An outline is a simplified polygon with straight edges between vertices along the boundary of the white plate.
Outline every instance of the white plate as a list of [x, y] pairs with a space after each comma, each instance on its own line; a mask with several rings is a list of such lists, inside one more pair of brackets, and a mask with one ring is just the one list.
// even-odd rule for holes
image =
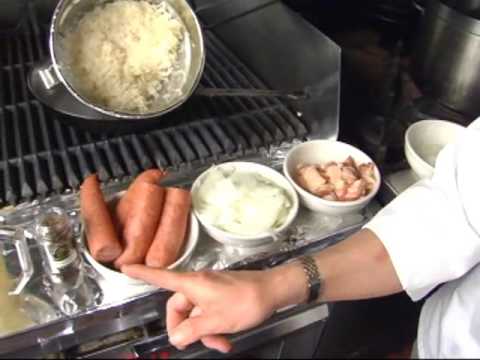
[[[145, 282], [133, 279], [118, 271], [112, 269], [103, 265], [94, 259], [89, 252], [83, 225], [82, 228], [82, 239], [84, 246], [84, 254], [87, 260], [92, 266], [105, 280], [113, 282], [119, 285], [140, 286], [145, 287], [147, 291], [153, 287]], [[186, 242], [181, 257], [174, 263], [168, 267], [168, 270], [176, 270], [187, 264], [191, 258], [199, 240], [199, 225], [196, 217], [192, 214], [190, 214], [189, 232], [187, 241]], [[117, 194], [109, 200], [109, 206], [113, 207], [125, 192], [121, 193]]]

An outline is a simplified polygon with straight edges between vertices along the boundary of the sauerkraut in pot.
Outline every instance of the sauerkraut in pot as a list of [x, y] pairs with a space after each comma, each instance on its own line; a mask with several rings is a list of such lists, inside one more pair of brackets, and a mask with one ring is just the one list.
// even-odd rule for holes
[[118, 0], [95, 8], [83, 16], [78, 23], [66, 34], [64, 44], [66, 60], [74, 79], [74, 86], [77, 92], [91, 102], [115, 111], [141, 113], [148, 112], [152, 105], [162, 94], [162, 90], [169, 78], [176, 69], [179, 59], [182, 41], [187, 30], [168, 2], [152, 3], [147, 1], [125, 0]]

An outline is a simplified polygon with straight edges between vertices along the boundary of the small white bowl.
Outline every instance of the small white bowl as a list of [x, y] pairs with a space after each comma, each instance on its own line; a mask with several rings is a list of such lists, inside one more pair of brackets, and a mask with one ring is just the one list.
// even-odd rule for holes
[[436, 160], [441, 150], [450, 143], [455, 142], [458, 136], [465, 128], [455, 123], [441, 120], [424, 120], [413, 124], [407, 130], [405, 136], [405, 154], [408, 162], [415, 173], [420, 179], [429, 178], [433, 176]]
[[294, 175], [299, 165], [306, 164], [318, 164], [322, 165], [332, 161], [343, 162], [350, 156], [359, 164], [373, 162], [370, 157], [360, 150], [348, 144], [339, 141], [323, 140], [313, 140], [298, 145], [289, 151], [284, 162], [283, 170], [286, 177], [294, 187], [298, 193], [302, 204], [309, 209], [315, 212], [320, 212], [331, 215], [340, 215], [357, 212], [366, 207], [375, 196], [380, 188], [381, 180], [381, 175], [376, 164], [374, 172], [377, 182], [373, 190], [366, 196], [355, 201], [341, 202], [326, 200], [309, 192], [301, 187], [294, 179]]
[[213, 167], [206, 171], [198, 177], [192, 186], [192, 197], [195, 199], [195, 195], [210, 172], [216, 169], [229, 169], [241, 172], [254, 173], [261, 175], [286, 191], [290, 198], [292, 205], [284, 224], [271, 233], [265, 233], [252, 236], [246, 236], [230, 233], [217, 228], [204, 219], [195, 207], [195, 201], [194, 202], [193, 211], [205, 230], [211, 237], [224, 245], [241, 248], [258, 248], [273, 243], [293, 222], [298, 212], [299, 206], [298, 196], [293, 188], [287, 180], [282, 174], [267, 166], [249, 162], [230, 162]]
[[[84, 254], [87, 260], [92, 266], [105, 280], [115, 282], [120, 285], [121, 284], [128, 286], [143, 286], [149, 288], [152, 286], [142, 281], [131, 278], [120, 272], [110, 268], [102, 264], [94, 259], [88, 250], [85, 233], [82, 226], [82, 239], [84, 246]], [[199, 240], [199, 225], [196, 217], [192, 214], [190, 214], [189, 232], [187, 241], [184, 246], [183, 253], [178, 260], [167, 268], [169, 270], [175, 270], [186, 264], [191, 258]], [[115, 205], [125, 192], [122, 192], [117, 194], [109, 200], [109, 206], [114, 207]]]

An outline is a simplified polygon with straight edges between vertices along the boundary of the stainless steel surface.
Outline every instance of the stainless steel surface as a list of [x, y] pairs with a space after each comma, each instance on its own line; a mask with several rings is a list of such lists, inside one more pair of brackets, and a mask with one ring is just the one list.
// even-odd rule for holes
[[445, 105], [464, 114], [474, 116], [480, 114], [480, 103], [478, 99], [480, 95], [480, 20], [453, 9], [439, 0], [431, 0], [427, 7], [417, 48], [414, 61], [414, 76], [426, 94], [440, 100]]
[[[169, 112], [181, 105], [192, 95], [200, 80], [205, 64], [205, 54], [202, 29], [196, 16], [186, 0], [151, 0], [155, 2], [167, 1], [182, 21], [186, 28], [186, 33], [182, 43], [178, 65], [179, 69], [174, 71], [174, 75], [178, 75], [185, 72], [184, 76], [171, 76], [166, 88], [148, 113], [120, 112], [109, 109], [102, 105], [93, 103], [83, 94], [79, 93], [75, 88], [76, 81], [68, 67], [63, 45], [65, 34], [75, 26], [85, 13], [97, 6], [101, 6], [110, 0], [103, 0], [98, 1], [92, 0], [80, 1], [74, 0], [63, 0], [57, 5], [52, 19], [49, 42], [51, 59], [54, 72], [46, 72], [35, 68], [33, 72], [38, 72], [41, 79], [43, 75], [47, 74], [47, 82], [44, 90], [49, 91], [49, 87], [59, 82], [73, 95], [78, 102], [94, 110], [92, 117], [96, 112], [108, 116], [95, 117], [106, 120], [114, 118], [125, 119], [145, 119], [157, 117]], [[31, 84], [39, 85], [32, 79]], [[42, 89], [35, 86], [38, 92]]]
[[[60, 316], [57, 320], [39, 324], [22, 332], [0, 339], [0, 356], [22, 351], [30, 348], [47, 353], [64, 350], [108, 335], [163, 318], [164, 306], [170, 294], [162, 290], [126, 289], [107, 281], [92, 269], [91, 278], [95, 280], [102, 291], [101, 304], [83, 310], [69, 317]], [[366, 213], [353, 215], [346, 218], [327, 217], [305, 211], [300, 214], [293, 226], [291, 237], [287, 242], [281, 244], [270, 252], [255, 255], [233, 251], [202, 234], [199, 245], [188, 267], [193, 270], [230, 268], [264, 268], [273, 266], [308, 252], [319, 251], [341, 240], [362, 226], [376, 211], [376, 204], [372, 203]], [[57, 206], [64, 207], [78, 225], [78, 196], [75, 192], [31, 203], [27, 203], [1, 213], [5, 225], [29, 227], [32, 220], [44, 211], [45, 207]], [[184, 172], [172, 173], [165, 183], [187, 186], [206, 168], [201, 166], [198, 170], [189, 169]], [[286, 146], [285, 149], [256, 154], [255, 161], [268, 164], [276, 163], [291, 146]], [[104, 189], [106, 196], [124, 190], [128, 184], [128, 178], [124, 181], [111, 184]], [[34, 295], [43, 291], [42, 282], [30, 282], [28, 291]], [[31, 247], [32, 260], [38, 270], [39, 257]], [[77, 225], [76, 232], [80, 230]]]
[[[14, 288], [9, 293], [9, 295], [17, 296], [21, 294], [34, 274], [34, 270], [28, 247], [25, 233], [19, 227], [0, 227], [0, 242], [4, 243], [10, 242], [14, 245], [18, 259], [21, 273]], [[5, 246], [0, 246], [1, 249]], [[2, 256], [1, 252], [0, 256]]]
[[480, 12], [479, 14], [480, 6], [480, 0], [444, 0], [447, 5], [461, 12], [470, 16], [479, 18]]
[[[249, 331], [234, 335], [230, 337], [234, 347], [232, 355], [238, 354], [272, 341], [289, 335], [301, 329], [317, 323], [325, 323], [329, 315], [329, 311], [326, 304], [319, 304], [310, 306], [294, 308], [282, 313], [275, 315], [267, 322]], [[162, 354], [171, 358], [197, 358], [202, 359], [219, 358], [223, 356], [217, 352], [206, 348], [199, 344], [193, 345], [184, 351], [179, 352], [170, 345], [167, 334], [163, 333], [155, 336], [149, 336], [147, 330], [144, 338], [131, 341], [126, 341], [121, 344], [106, 348], [86, 354], [75, 355], [78, 358], [115, 358], [133, 356], [139, 356], [143, 358], [157, 358]]]
[[[275, 317], [270, 321], [263, 325], [251, 331], [236, 335], [231, 338], [234, 348], [234, 354], [238, 354], [276, 339], [286, 336], [310, 325], [327, 319], [329, 314], [328, 308], [326, 304], [321, 304], [308, 309], [295, 309], [292, 314], [285, 314]], [[200, 359], [205, 358], [219, 357], [222, 355], [200, 346], [195, 349], [182, 353], [173, 354], [175, 358], [191, 359], [196, 358]]]
[[[163, 318], [165, 306], [170, 294], [162, 291], [158, 291], [150, 294], [143, 295], [127, 301], [123, 301], [113, 305], [73, 316], [67, 319], [59, 319], [45, 326], [38, 326], [26, 332], [0, 339], [0, 357], [11, 356], [15, 354], [24, 354], [28, 356], [53, 353], [68, 349], [75, 349], [80, 345], [95, 342], [104, 337], [115, 336], [114, 334], [136, 327], [142, 327], [152, 322]], [[309, 308], [302, 307], [288, 309], [280, 313], [269, 322], [252, 331], [235, 336], [233, 341], [238, 341], [238, 346], [249, 347], [282, 335], [288, 330], [292, 331], [315, 321], [323, 319], [327, 316], [326, 308], [318, 309], [317, 318], [313, 317], [311, 313], [302, 313]], [[135, 344], [136, 351], [143, 352], [150, 352], [163, 349], [168, 346], [168, 338], [164, 332], [158, 335], [147, 334], [144, 340]], [[351, 229], [346, 232], [341, 232], [320, 241], [314, 242], [298, 253], [312, 253], [341, 241], [355, 229]], [[108, 357], [109, 351], [118, 351], [118, 345], [98, 348], [94, 353], [88, 352], [79, 357], [99, 357], [103, 353]], [[191, 357], [190, 352], [201, 354], [207, 350], [195, 346], [186, 352], [185, 356]], [[291, 323], [288, 319], [294, 314], [298, 314], [306, 323], [295, 320]], [[125, 341], [127, 348], [131, 348], [132, 342]], [[270, 265], [268, 260], [262, 267]], [[289, 257], [298, 256], [293, 252]], [[279, 322], [284, 325], [278, 327]]]
[[407, 169], [396, 172], [384, 176], [382, 185], [378, 195], [379, 200], [381, 201], [383, 205], [387, 204], [393, 200], [399, 195], [420, 180], [411, 169]]

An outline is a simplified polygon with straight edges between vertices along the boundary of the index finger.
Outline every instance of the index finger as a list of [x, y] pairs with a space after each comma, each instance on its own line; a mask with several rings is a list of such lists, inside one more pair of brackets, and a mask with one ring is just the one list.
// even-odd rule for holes
[[164, 289], [175, 292], [182, 292], [186, 288], [185, 284], [188, 280], [188, 275], [166, 270], [156, 269], [141, 265], [126, 265], [121, 268], [122, 273], [126, 274], [126, 275], [135, 279], [141, 280]]

